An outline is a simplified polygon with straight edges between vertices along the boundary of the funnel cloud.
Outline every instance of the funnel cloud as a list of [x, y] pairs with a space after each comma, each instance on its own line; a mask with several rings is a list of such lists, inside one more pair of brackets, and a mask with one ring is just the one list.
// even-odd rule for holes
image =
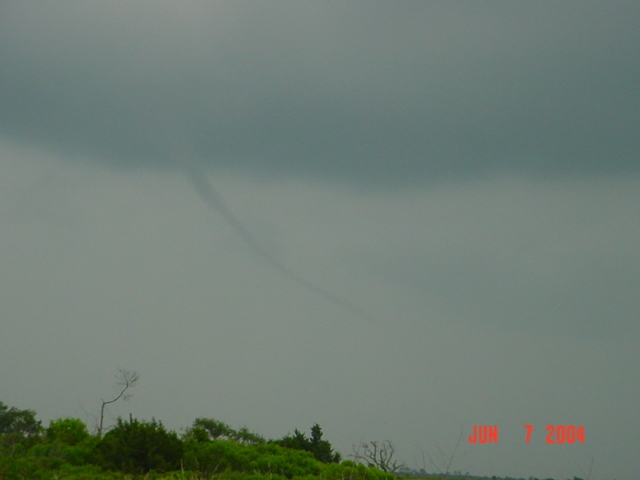
[[212, 210], [221, 215], [228, 224], [234, 229], [236, 233], [257, 256], [273, 269], [290, 280], [290, 281], [320, 297], [324, 300], [346, 311], [352, 315], [370, 321], [371, 317], [365, 310], [346, 299], [341, 297], [310, 281], [291, 270], [260, 246], [252, 234], [235, 216], [208, 180], [204, 171], [193, 165], [185, 170], [186, 176], [202, 199]]

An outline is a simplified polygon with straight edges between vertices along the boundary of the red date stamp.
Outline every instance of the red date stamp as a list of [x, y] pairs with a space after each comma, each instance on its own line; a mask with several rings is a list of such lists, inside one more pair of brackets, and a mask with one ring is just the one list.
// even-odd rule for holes
[[[586, 439], [584, 425], [576, 426], [570, 425], [548, 425], [546, 429], [548, 433], [546, 437], [546, 444], [572, 444], [577, 442], [584, 443]], [[526, 443], [530, 443], [530, 438], [533, 431], [533, 425], [525, 425], [524, 428], [527, 429], [526, 439]]]
[[[583, 425], [578, 426], [570, 425], [548, 425], [546, 428], [547, 432], [546, 441], [547, 444], [573, 444], [577, 442], [583, 443], [586, 441], [585, 428]], [[487, 444], [498, 443], [498, 425], [473, 425], [473, 434], [468, 436], [469, 443], [474, 444]], [[533, 425], [523, 425], [527, 431], [525, 437], [525, 442], [529, 445], [534, 429]]]
[[498, 443], [498, 426], [496, 425], [492, 426], [488, 425], [473, 425], [473, 435], [468, 436], [469, 443], [475, 444], [476, 443], [484, 444], [487, 443]]

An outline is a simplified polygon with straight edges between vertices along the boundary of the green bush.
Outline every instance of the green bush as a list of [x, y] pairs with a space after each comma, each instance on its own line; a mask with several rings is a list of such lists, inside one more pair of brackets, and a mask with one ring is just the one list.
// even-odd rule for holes
[[174, 432], [167, 431], [161, 423], [154, 420], [150, 422], [136, 420], [131, 418], [125, 423], [120, 417], [116, 426], [104, 435], [96, 447], [102, 458], [102, 464], [105, 468], [131, 474], [142, 474], [154, 470], [165, 472], [180, 469], [183, 452], [183, 443]]
[[322, 428], [316, 423], [311, 428], [311, 438], [307, 438], [305, 434], [296, 429], [294, 431], [294, 435], [289, 435], [273, 442], [283, 447], [291, 449], [306, 451], [312, 453], [316, 459], [324, 463], [339, 463], [341, 460], [341, 455], [338, 453], [334, 453], [331, 444], [327, 441], [322, 439]]
[[69, 445], [76, 445], [90, 437], [85, 424], [79, 419], [68, 418], [51, 421], [49, 426], [46, 430], [45, 435], [47, 441], [52, 442], [56, 442], [55, 441]]
[[259, 444], [266, 443], [265, 439], [260, 435], [250, 431], [247, 427], [242, 427], [238, 430], [231, 428], [228, 424], [214, 419], [201, 417], [195, 420], [192, 427], [186, 432], [185, 439], [194, 439], [198, 441], [215, 440], [233, 440], [239, 443], [246, 444]]
[[366, 467], [365, 465], [348, 460], [346, 460], [339, 464], [333, 463], [329, 464], [325, 464], [321, 476], [323, 480], [342, 480], [346, 479], [359, 480], [393, 480], [398, 479], [393, 474], [383, 472], [373, 467]]
[[272, 443], [272, 444], [259, 445], [255, 447], [256, 456], [250, 466], [252, 470], [261, 473], [272, 473], [282, 475], [288, 478], [311, 475], [315, 476], [320, 474], [323, 465], [309, 452], [298, 450], [293, 450], [284, 448]]
[[0, 480], [49, 480], [53, 478], [64, 480], [392, 480], [395, 476], [349, 461], [338, 463], [339, 455], [334, 453], [329, 442], [322, 440], [322, 431], [317, 424], [312, 427], [310, 439], [296, 429], [294, 435], [275, 441], [266, 442], [263, 437], [249, 431], [246, 427], [236, 430], [221, 422], [210, 419], [197, 419], [181, 440], [175, 432], [167, 431], [159, 421], [118, 420], [117, 425], [101, 438], [88, 433], [86, 426], [81, 420], [70, 418], [51, 421], [49, 427], [42, 431], [33, 411], [10, 409], [0, 402]]
[[38, 434], [41, 429], [41, 422], [35, 419], [35, 412], [31, 410], [20, 410], [14, 407], [9, 408], [2, 402], [0, 402], [0, 434], [4, 434], [19, 433], [25, 437]]
[[123, 474], [114, 472], [103, 472], [101, 468], [95, 465], [74, 466], [64, 462], [62, 459], [53, 457], [20, 456], [22, 457], [0, 457], [0, 480], [50, 480], [54, 478], [61, 480], [123, 480]]
[[268, 444], [247, 445], [227, 440], [215, 440], [217, 441], [201, 442], [192, 441], [185, 444], [184, 467], [189, 470], [194, 470], [206, 474], [229, 472], [242, 472], [250, 474], [267, 475], [276, 475], [291, 478], [298, 476], [319, 475], [322, 469], [322, 464], [314, 458], [310, 452], [288, 449], [272, 443]]
[[100, 457], [96, 449], [97, 443], [97, 439], [90, 437], [77, 445], [69, 445], [56, 441], [49, 443], [42, 443], [35, 445], [28, 450], [28, 455], [35, 458], [52, 459], [59, 459], [50, 461], [58, 464], [66, 463], [77, 466], [100, 463]]

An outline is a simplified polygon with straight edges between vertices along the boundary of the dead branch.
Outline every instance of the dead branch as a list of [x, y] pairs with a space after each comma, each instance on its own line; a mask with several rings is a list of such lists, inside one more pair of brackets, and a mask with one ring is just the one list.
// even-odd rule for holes
[[136, 385], [140, 378], [138, 373], [134, 371], [131, 371], [119, 368], [118, 371], [116, 386], [121, 388], [119, 394], [114, 398], [110, 400], [105, 400], [101, 398], [102, 406], [101, 404], [100, 419], [97, 434], [98, 438], [100, 438], [104, 430], [103, 425], [106, 406], [116, 402], [122, 398], [125, 402], [131, 398], [132, 394], [126, 393], [128, 389]]
[[356, 447], [354, 444], [352, 447], [353, 453], [351, 457], [358, 461], [366, 463], [368, 467], [375, 467], [384, 472], [393, 473], [407, 465], [399, 462], [393, 458], [396, 452], [394, 446], [390, 440], [386, 440], [381, 442], [377, 441], [371, 441], [367, 443], [362, 442]]

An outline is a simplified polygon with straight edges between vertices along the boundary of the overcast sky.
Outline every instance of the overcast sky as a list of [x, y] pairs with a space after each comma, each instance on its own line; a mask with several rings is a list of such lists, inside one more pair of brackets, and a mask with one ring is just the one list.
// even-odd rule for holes
[[[636, 478], [638, 470], [640, 370], [640, 2], [155, 2], [25, 1], [0, 2], [0, 402], [37, 411], [42, 420], [73, 416], [94, 425], [101, 399], [111, 396], [118, 367], [135, 370], [142, 376], [131, 401], [110, 407], [110, 422], [119, 415], [161, 419], [171, 429], [187, 428], [196, 417], [212, 417], [275, 438], [319, 422], [327, 439], [346, 457], [360, 440], [391, 439], [409, 467], [444, 470], [439, 451], [452, 452], [462, 424], [465, 434], [450, 469], [476, 474], [566, 478], [586, 475], [593, 457], [592, 480]], [[585, 425], [585, 444], [546, 445], [546, 425]], [[470, 445], [465, 438], [477, 424], [499, 425], [498, 445]], [[535, 426], [530, 445], [525, 443], [526, 423]]]

